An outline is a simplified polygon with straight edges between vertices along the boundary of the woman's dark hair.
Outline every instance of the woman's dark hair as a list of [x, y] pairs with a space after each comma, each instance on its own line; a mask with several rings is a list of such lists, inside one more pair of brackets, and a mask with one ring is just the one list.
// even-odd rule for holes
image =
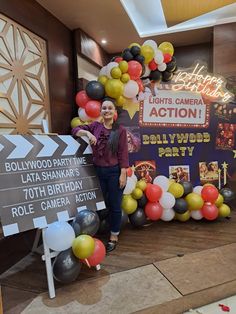
[[[108, 141], [108, 146], [111, 151], [113, 155], [117, 154], [118, 150], [119, 138], [119, 130], [120, 124], [118, 120], [119, 120], [117, 117], [117, 120], [113, 122], [112, 128]], [[118, 116], [119, 116], [119, 111], [121, 111], [117, 108], [116, 108]], [[115, 104], [114, 105], [115, 107]]]

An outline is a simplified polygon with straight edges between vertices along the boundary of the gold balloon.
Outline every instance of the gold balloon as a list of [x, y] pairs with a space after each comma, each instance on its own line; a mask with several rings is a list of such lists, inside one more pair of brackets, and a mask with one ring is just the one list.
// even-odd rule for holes
[[117, 79], [119, 79], [120, 78], [122, 74], [121, 70], [118, 66], [113, 68], [112, 69], [110, 72], [110, 73], [112, 77], [112, 78]]
[[217, 200], [216, 199], [215, 204], [218, 208], [223, 204], [224, 200], [223, 196], [220, 194], [219, 193]]
[[219, 217], [226, 217], [230, 216], [231, 211], [229, 206], [226, 204], [222, 204], [219, 208]]
[[128, 47], [128, 48], [132, 48], [134, 46], [139, 46], [137, 47], [141, 48], [140, 44], [136, 43], [131, 43]]
[[125, 102], [125, 98], [123, 96], [119, 96], [116, 100], [116, 105], [119, 106], [123, 106], [123, 105]]
[[126, 73], [128, 70], [128, 62], [124, 60], [123, 60], [119, 62], [119, 67], [122, 73]]
[[71, 122], [71, 128], [75, 128], [76, 127], [84, 124], [84, 122], [78, 117], [76, 117], [72, 119]]
[[120, 97], [123, 93], [124, 88], [124, 84], [118, 79], [109, 79], [105, 85], [105, 89], [106, 93], [109, 97], [116, 98]]
[[147, 185], [147, 183], [143, 180], [142, 179], [140, 180], [136, 183], [136, 188], [138, 188], [142, 190], [143, 191], [146, 189]]
[[77, 258], [84, 259], [89, 257], [93, 254], [95, 247], [95, 242], [93, 238], [89, 235], [80, 235], [74, 239], [72, 245], [72, 249], [74, 254]]
[[168, 192], [170, 192], [175, 198], [179, 198], [183, 196], [184, 192], [184, 189], [182, 185], [178, 183], [175, 182], [173, 183], [169, 186]]
[[120, 78], [123, 83], [127, 83], [130, 79], [130, 75], [127, 73], [123, 73], [125, 74], [122, 74], [121, 78]]
[[155, 53], [152, 47], [148, 45], [145, 45], [141, 47], [141, 53], [140, 53], [144, 58], [144, 60], [145, 58], [144, 63], [147, 64], [154, 58]]
[[143, 196], [143, 192], [140, 188], [136, 187], [132, 192], [131, 196], [135, 199], [139, 199]]
[[98, 77], [98, 83], [99, 81], [102, 85], [106, 86], [105, 85], [108, 79], [108, 77], [104, 75], [102, 75]]
[[169, 53], [172, 57], [174, 53], [174, 48], [172, 44], [169, 42], [164, 42], [160, 44], [158, 48], [164, 53], [162, 54]]
[[127, 215], [134, 213], [137, 208], [137, 204], [138, 205], [136, 200], [131, 197], [133, 196], [129, 195], [127, 196], [129, 197], [123, 197], [122, 201], [121, 206], [125, 213], [129, 214]]
[[204, 204], [204, 202], [201, 196], [195, 193], [189, 193], [185, 198], [186, 201], [188, 205], [188, 209], [191, 210], [200, 210]]
[[177, 214], [176, 212], [175, 217], [176, 219], [182, 222], [184, 222], [190, 219], [190, 213], [191, 212], [187, 211], [186, 212], [182, 214]]

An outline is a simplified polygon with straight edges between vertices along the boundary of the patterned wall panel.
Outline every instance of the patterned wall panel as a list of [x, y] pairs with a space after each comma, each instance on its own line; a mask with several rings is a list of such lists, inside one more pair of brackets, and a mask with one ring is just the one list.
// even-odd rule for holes
[[44, 40], [0, 13], [0, 134], [36, 134], [43, 133], [42, 124], [42, 119], [46, 119], [50, 129], [50, 112], [47, 65], [47, 55], [46, 42]]

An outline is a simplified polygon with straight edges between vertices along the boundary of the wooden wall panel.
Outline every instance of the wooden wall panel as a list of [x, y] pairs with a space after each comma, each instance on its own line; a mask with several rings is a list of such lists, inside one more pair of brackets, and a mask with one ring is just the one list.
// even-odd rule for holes
[[207, 64], [209, 72], [212, 72], [212, 43], [204, 43], [206, 44], [190, 45], [192, 46], [177, 47], [175, 48], [175, 52], [174, 54], [177, 60], [177, 63], [179, 67], [189, 67], [193, 65], [196, 60], [200, 60]]
[[236, 57], [235, 59], [236, 53], [236, 23], [229, 23], [231, 24], [218, 25], [214, 27], [213, 50], [213, 64], [214, 72], [222, 75], [226, 77], [232, 76], [236, 76]]
[[47, 43], [48, 59], [49, 92], [50, 95], [52, 131], [61, 134], [70, 134], [70, 121], [72, 117], [72, 108], [74, 104], [75, 86], [75, 79], [73, 63], [73, 47], [72, 32], [56, 19], [56, 18], [43, 8], [34, 0], [21, 0], [20, 2], [17, 0], [1, 0], [0, 13], [7, 16], [39, 36], [45, 39]]

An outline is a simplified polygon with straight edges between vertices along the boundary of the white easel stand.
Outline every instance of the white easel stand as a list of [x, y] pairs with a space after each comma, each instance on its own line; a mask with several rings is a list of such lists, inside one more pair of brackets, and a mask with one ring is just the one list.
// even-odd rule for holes
[[[46, 241], [45, 240], [45, 236], [46, 228], [42, 228], [44, 229], [37, 229], [37, 230], [34, 242], [32, 249], [32, 252], [36, 252], [37, 253], [42, 254], [42, 250], [38, 245], [41, 233], [42, 232], [43, 247], [43, 251], [44, 253], [41, 257], [41, 259], [45, 262], [48, 286], [48, 290], [50, 299], [55, 298], [56, 294], [55, 293], [55, 288], [53, 275], [51, 259], [56, 257], [60, 252], [52, 251], [50, 251], [50, 249], [47, 245]], [[101, 268], [101, 265], [99, 264], [95, 266], [95, 268], [98, 272]]]

